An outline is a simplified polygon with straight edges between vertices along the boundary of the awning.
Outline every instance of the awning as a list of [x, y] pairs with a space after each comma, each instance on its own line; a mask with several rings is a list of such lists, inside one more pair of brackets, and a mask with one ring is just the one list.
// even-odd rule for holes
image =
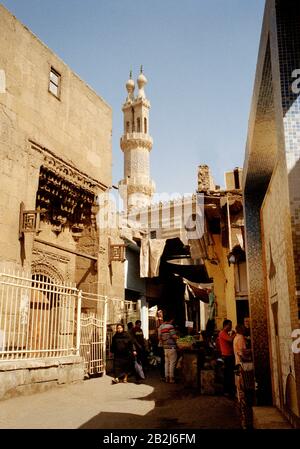
[[183, 278], [183, 282], [185, 283], [190, 294], [190, 296], [195, 297], [193, 298], [197, 299], [204, 301], [202, 302], [209, 303], [209, 293], [212, 291], [214, 283], [198, 283], [192, 282], [185, 278]]
[[167, 264], [170, 270], [175, 274], [177, 274], [186, 279], [192, 282], [199, 283], [210, 283], [212, 278], [209, 278], [206, 267], [201, 258], [197, 260], [186, 258], [182, 259], [175, 259], [167, 260]]

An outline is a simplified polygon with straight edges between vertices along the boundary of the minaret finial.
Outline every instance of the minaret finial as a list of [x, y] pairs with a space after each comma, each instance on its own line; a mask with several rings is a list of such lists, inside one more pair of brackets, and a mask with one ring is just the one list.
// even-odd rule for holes
[[141, 65], [140, 69], [140, 73], [137, 79], [137, 82], [139, 90], [137, 97], [138, 98], [142, 98], [146, 99], [146, 96], [144, 91], [144, 87], [147, 83], [147, 79], [144, 74], [143, 71], [143, 65]]
[[132, 78], [132, 70], [130, 70], [129, 79], [126, 84], [126, 88], [128, 93], [126, 100], [126, 103], [131, 102], [134, 100], [134, 93], [133, 93], [135, 88], [135, 84]]

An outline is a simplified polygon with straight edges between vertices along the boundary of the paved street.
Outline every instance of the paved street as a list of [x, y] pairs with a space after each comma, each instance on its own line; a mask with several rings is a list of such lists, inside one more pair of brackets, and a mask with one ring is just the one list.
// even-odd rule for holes
[[126, 384], [111, 385], [111, 377], [105, 376], [86, 380], [82, 382], [68, 386], [61, 386], [42, 393], [38, 393], [28, 396], [17, 397], [0, 402], [0, 429], [73, 429], [77, 428], [104, 429], [132, 429], [136, 428], [145, 429], [197, 429], [236, 429], [240, 428], [234, 402], [222, 396], [202, 396], [190, 390], [184, 388], [182, 384], [166, 384], [161, 382], [157, 372], [153, 369], [143, 384], [136, 385], [133, 381]]

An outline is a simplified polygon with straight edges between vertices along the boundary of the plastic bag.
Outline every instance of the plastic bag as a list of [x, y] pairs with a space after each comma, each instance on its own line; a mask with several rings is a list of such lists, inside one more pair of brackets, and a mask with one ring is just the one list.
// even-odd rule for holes
[[144, 376], [143, 368], [140, 362], [136, 359], [135, 358], [134, 366], [137, 373], [140, 377], [141, 379], [145, 379], [145, 374]]
[[177, 361], [176, 364], [176, 369], [180, 369], [182, 368], [183, 356], [180, 356]]

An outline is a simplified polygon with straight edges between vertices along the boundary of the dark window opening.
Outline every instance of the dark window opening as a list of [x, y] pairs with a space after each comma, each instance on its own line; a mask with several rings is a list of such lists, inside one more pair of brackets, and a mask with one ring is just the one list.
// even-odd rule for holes
[[234, 179], [235, 189], [240, 189], [239, 171], [238, 167], [237, 169], [236, 167], [234, 170]]
[[49, 92], [51, 93], [58, 98], [60, 98], [61, 90], [61, 76], [55, 69], [51, 67], [49, 81]]

